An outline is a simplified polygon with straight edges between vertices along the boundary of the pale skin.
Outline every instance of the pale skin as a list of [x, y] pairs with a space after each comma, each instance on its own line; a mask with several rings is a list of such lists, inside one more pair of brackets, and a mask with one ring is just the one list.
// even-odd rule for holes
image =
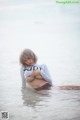
[[42, 86], [47, 83], [49, 83], [45, 80], [44, 80], [40, 74], [40, 71], [39, 70], [35, 70], [32, 74], [33, 75], [28, 76], [27, 79], [28, 84], [30, 84], [34, 89], [37, 88], [41, 87]]
[[[33, 73], [29, 76], [27, 77], [27, 81], [33, 88], [37, 88], [42, 86], [43, 84], [48, 83], [47, 81], [43, 79], [40, 73], [40, 70], [37, 70], [33, 71]], [[80, 90], [80, 86], [76, 85], [64, 85], [62, 86], [57, 86], [58, 89], [63, 90], [69, 90], [73, 89], [76, 90], [74, 89]], [[26, 65], [30, 66], [34, 64], [34, 60], [30, 58], [25, 61]], [[45, 91], [45, 90], [44, 89], [44, 91]]]
[[[55, 87], [61, 90], [73, 90], [71, 89], [76, 90], [80, 90], [80, 86], [78, 85], [64, 85], [63, 86], [59, 86]], [[42, 75], [41, 77], [40, 72], [41, 71], [37, 70], [35, 71], [34, 71], [32, 75], [28, 77], [28, 81], [30, 81], [30, 82], [36, 79], [42, 79]], [[45, 90], [44, 89], [44, 91], [45, 91]]]
[[29, 76], [27, 77], [27, 81], [31, 81], [30, 82], [34, 80], [35, 79], [42, 79], [42, 77], [39, 70], [37, 70], [33, 71], [33, 73]]
[[[43, 79], [40, 73], [40, 70], [37, 70], [33, 71], [33, 73], [29, 76], [27, 78], [27, 82], [31, 82], [36, 79], [38, 79], [43, 80]], [[33, 65], [34, 64], [34, 60], [29, 58], [30, 59], [28, 59], [24, 62], [29, 66]], [[47, 81], [46, 80], [46, 82], [47, 82]]]

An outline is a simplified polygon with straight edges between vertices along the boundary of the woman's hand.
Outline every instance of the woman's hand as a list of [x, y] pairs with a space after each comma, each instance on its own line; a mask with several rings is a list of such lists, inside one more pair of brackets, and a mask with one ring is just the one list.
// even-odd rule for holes
[[32, 74], [32, 76], [37, 77], [35, 76], [41, 75], [40, 72], [40, 70], [35, 70]]
[[42, 79], [44, 78], [40, 75], [39, 75], [34, 78], [36, 79]]
[[27, 78], [27, 82], [30, 82], [34, 80], [34, 77], [32, 76], [28, 76]]
[[31, 75], [26, 78], [27, 80], [27, 82], [31, 82], [35, 79], [42, 79], [42, 75], [41, 77], [40, 72], [39, 70], [35, 70]]

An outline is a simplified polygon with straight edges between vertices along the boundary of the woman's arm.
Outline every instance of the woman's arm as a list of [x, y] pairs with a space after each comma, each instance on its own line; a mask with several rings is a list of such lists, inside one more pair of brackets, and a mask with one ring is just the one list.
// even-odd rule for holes
[[46, 65], [43, 64], [41, 67], [42, 68], [41, 71], [41, 76], [51, 84], [52, 84], [52, 80], [48, 69]]
[[29, 76], [25, 79], [27, 79], [27, 82], [31, 82], [35, 79], [33, 78], [35, 77]]
[[36, 77], [41, 75], [40, 70], [36, 70], [32, 72], [34, 73], [31, 74], [31, 76]]
[[39, 70], [35, 70], [34, 72], [33, 70], [33, 73], [25, 78], [28, 80], [26, 81], [31, 82], [35, 79], [42, 79], [42, 75], [41, 77], [40, 72]]
[[32, 72], [34, 73], [30, 74], [35, 77], [40, 76], [42, 76], [42, 79], [46, 80], [48, 82], [52, 85], [52, 80], [48, 70], [47, 66], [43, 64], [44, 65], [39, 66], [41, 67], [41, 70], [36, 70]]

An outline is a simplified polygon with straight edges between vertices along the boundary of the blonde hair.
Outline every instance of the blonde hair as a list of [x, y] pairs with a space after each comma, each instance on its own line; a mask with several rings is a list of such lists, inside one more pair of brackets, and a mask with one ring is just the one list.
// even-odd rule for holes
[[30, 49], [24, 49], [20, 56], [20, 62], [23, 66], [27, 66], [26, 65], [25, 61], [30, 58], [31, 60], [32, 58], [35, 64], [37, 61], [37, 57], [34, 52]]

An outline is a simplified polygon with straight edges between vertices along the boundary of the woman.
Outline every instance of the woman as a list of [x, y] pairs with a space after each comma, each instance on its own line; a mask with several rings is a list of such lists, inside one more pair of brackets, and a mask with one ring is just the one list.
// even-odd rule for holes
[[41, 65], [37, 64], [37, 57], [33, 51], [29, 49], [25, 49], [25, 51], [24, 49], [20, 56], [20, 62], [22, 65], [22, 67], [23, 75], [26, 81], [33, 89], [38, 90], [47, 90], [51, 88], [52, 84], [52, 80], [48, 70], [47, 66], [43, 64], [44, 65]]

